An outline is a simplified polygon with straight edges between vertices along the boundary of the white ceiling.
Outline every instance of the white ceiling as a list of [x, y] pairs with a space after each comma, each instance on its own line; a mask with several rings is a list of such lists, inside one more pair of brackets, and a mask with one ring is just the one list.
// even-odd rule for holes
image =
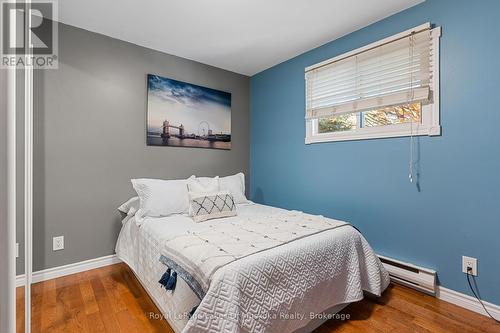
[[423, 0], [196, 0], [63, 0], [59, 4], [59, 21], [71, 25], [146, 47], [193, 60], [246, 75], [252, 75], [295, 56], [375, 22], [424, 1]]

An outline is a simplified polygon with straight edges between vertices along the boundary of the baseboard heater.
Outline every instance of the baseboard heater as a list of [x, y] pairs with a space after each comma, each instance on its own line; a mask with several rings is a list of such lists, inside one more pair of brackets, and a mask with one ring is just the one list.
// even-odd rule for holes
[[429, 269], [420, 267], [394, 259], [379, 255], [380, 260], [388, 272], [392, 281], [432, 295], [436, 295], [436, 271]]

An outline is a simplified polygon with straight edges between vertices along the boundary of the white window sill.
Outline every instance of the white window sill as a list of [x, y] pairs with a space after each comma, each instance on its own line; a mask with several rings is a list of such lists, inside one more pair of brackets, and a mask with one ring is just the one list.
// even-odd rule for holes
[[385, 138], [407, 137], [412, 135], [415, 136], [437, 136], [441, 134], [441, 126], [430, 126], [418, 125], [420, 126], [413, 125], [413, 129], [410, 128], [409, 124], [404, 124], [402, 125], [384, 126], [378, 127], [364, 128], [348, 131], [327, 133], [311, 135], [305, 138], [305, 144], [344, 141], [361, 140]]

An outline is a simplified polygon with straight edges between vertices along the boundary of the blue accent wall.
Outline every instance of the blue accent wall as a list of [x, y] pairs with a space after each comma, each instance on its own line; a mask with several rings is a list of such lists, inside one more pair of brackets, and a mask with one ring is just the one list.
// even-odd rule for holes
[[[461, 255], [477, 257], [479, 274], [477, 280], [483, 299], [500, 305], [500, 21], [500, 0], [429, 0], [423, 3], [259, 73], [251, 78], [251, 198], [256, 202], [323, 215], [352, 222], [361, 230], [376, 252], [437, 270], [440, 282], [445, 287], [469, 294], [465, 275], [461, 271]], [[442, 137], [418, 137], [416, 144], [420, 190], [408, 181], [409, 138], [380, 139], [305, 145], [304, 97], [304, 68], [313, 64], [419, 25], [426, 22], [442, 27], [440, 67]]]

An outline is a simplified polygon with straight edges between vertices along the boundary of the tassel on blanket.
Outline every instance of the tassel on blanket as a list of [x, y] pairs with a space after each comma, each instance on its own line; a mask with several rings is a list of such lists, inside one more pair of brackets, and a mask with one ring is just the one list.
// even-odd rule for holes
[[188, 314], [188, 318], [190, 319], [194, 314], [198, 307], [198, 305], [192, 308], [192, 309]]
[[171, 269], [169, 267], [164, 274], [162, 276], [158, 282], [165, 288], [170, 278], [171, 273]]
[[173, 271], [165, 286], [166, 289], [169, 290], [174, 290], [176, 285], [177, 277], [177, 273], [174, 271]]

